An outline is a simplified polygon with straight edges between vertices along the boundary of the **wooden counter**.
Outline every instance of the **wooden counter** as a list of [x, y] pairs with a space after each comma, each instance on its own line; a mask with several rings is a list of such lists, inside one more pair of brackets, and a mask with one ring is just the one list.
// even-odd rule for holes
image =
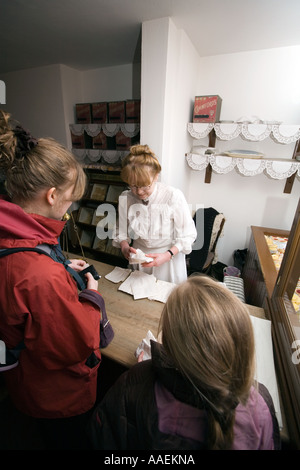
[[[106, 305], [107, 314], [115, 332], [115, 336], [111, 344], [106, 348], [102, 350], [102, 354], [122, 365], [126, 367], [130, 367], [136, 363], [135, 351], [149, 330], [157, 337], [159, 321], [164, 304], [160, 302], [146, 299], [134, 300], [132, 295], [117, 290], [121, 283], [116, 284], [105, 279], [105, 275], [111, 272], [114, 268], [113, 266], [92, 260], [87, 260], [89, 263], [94, 265], [97, 271], [101, 276], [98, 285], [99, 292], [103, 295]], [[248, 305], [249, 313], [260, 318], [264, 318], [264, 309]], [[70, 258], [76, 258], [76, 255], [70, 255]]]
[[265, 238], [266, 235], [269, 235], [281, 237], [289, 237], [289, 231], [263, 227], [251, 226], [251, 236], [248, 255], [245, 266], [243, 270], [243, 276], [245, 288], [245, 296], [247, 303], [261, 307], [265, 306], [266, 297], [271, 298], [273, 293], [278, 274]]
[[[118, 290], [121, 282], [117, 284], [105, 279], [105, 275], [111, 272], [114, 268], [113, 266], [93, 260], [87, 259], [87, 262], [94, 265], [101, 278], [98, 283], [98, 291], [103, 295], [106, 305], [107, 314], [115, 333], [114, 339], [108, 347], [101, 350], [102, 355], [109, 360], [113, 361], [122, 367], [129, 368], [138, 362], [135, 356], [135, 351], [149, 330], [157, 337], [159, 321], [164, 304], [160, 302], [146, 299], [134, 300], [133, 296]], [[260, 318], [265, 319], [265, 313], [263, 308], [247, 305], [250, 315]], [[76, 255], [68, 255], [72, 258], [76, 258]]]
[[134, 300], [132, 295], [117, 290], [121, 284], [121, 282], [117, 284], [107, 280], [104, 276], [114, 270], [113, 266], [92, 260], [87, 260], [91, 265], [92, 263], [101, 277], [98, 284], [98, 291], [102, 294], [105, 301], [107, 314], [115, 332], [115, 336], [113, 340], [107, 348], [101, 350], [102, 354], [124, 366], [129, 367], [135, 364], [137, 360], [134, 354], [138, 346], [146, 335], [149, 329], [157, 338], [158, 324], [164, 304], [156, 301], [151, 301], [147, 299]]

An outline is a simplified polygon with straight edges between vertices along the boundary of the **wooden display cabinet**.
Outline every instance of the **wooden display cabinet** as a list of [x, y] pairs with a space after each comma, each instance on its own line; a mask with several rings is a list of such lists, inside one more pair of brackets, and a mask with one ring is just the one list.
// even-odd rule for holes
[[274, 289], [278, 274], [272, 255], [268, 246], [266, 237], [270, 236], [288, 238], [290, 232], [288, 231], [263, 227], [252, 226], [251, 229], [252, 233], [251, 237], [245, 266], [243, 272], [243, 276], [245, 288], [245, 297], [248, 304], [264, 308], [267, 295], [270, 299]]
[[[275, 362], [277, 375], [289, 438], [289, 446], [296, 449], [300, 449], [300, 301], [300, 199], [290, 231], [286, 231], [261, 227], [251, 227], [252, 233], [247, 260], [243, 272], [246, 302], [264, 308], [266, 313], [266, 317], [271, 320]], [[282, 258], [279, 263], [276, 253], [267, 242], [268, 237], [285, 238], [286, 242]]]
[[273, 291], [271, 299], [267, 299], [272, 322], [275, 356], [279, 383], [282, 395], [282, 399], [285, 411], [287, 425], [291, 443], [294, 448], [300, 449], [300, 307], [299, 303], [300, 291], [300, 199], [298, 205], [286, 248]]

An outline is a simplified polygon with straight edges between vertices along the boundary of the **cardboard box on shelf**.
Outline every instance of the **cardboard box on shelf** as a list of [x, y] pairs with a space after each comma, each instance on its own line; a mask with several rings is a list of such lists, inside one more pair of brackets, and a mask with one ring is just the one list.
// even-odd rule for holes
[[92, 121], [91, 103], [79, 103], [75, 105], [76, 117], [76, 123], [81, 124], [91, 123]]
[[119, 150], [129, 150], [131, 146], [137, 144], [139, 140], [139, 134], [138, 134], [134, 137], [129, 137], [125, 135], [124, 135], [122, 131], [118, 131], [115, 137], [116, 149]]
[[101, 132], [92, 138], [93, 144], [93, 148], [95, 149], [110, 150], [115, 149], [115, 137], [110, 137], [105, 135], [103, 131], [99, 131]]
[[71, 134], [72, 148], [83, 149], [85, 148], [85, 141], [84, 134], [80, 135], [76, 135], [71, 132]]
[[220, 96], [216, 95], [209, 95], [205, 96], [195, 96], [193, 116], [193, 122], [203, 122], [210, 123], [219, 121], [222, 100]]
[[108, 122], [111, 123], [124, 123], [125, 121], [125, 101], [117, 101], [113, 102], [109, 102], [108, 105]]
[[107, 137], [102, 130], [101, 132], [92, 138], [93, 140], [93, 148], [96, 149], [103, 149], [103, 150], [107, 149]]
[[92, 122], [95, 123], [107, 123], [108, 121], [108, 106], [107, 102], [101, 102], [97, 103], [92, 103]]
[[87, 148], [92, 148], [92, 137], [91, 137], [84, 131], [81, 135], [77, 135], [71, 132], [71, 136], [72, 148], [85, 149], [83, 148], [89, 149]]
[[139, 123], [140, 121], [140, 100], [127, 100], [126, 103], [126, 122]]

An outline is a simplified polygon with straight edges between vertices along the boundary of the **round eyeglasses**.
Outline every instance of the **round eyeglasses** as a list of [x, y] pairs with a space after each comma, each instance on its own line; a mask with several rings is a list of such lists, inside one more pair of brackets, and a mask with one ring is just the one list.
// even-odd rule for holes
[[129, 186], [130, 189], [135, 191], [139, 190], [144, 191], [149, 191], [151, 188], [153, 184], [154, 180], [155, 179], [153, 179], [150, 185], [146, 186], [142, 186], [130, 185]]

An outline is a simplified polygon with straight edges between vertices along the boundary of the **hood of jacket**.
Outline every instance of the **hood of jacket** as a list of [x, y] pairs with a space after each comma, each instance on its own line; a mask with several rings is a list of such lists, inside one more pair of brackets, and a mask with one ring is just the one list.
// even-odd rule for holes
[[0, 196], [0, 249], [18, 247], [36, 247], [37, 245], [45, 243], [53, 245], [58, 245], [58, 239], [64, 227], [65, 222], [49, 218], [36, 214], [31, 214], [27, 213], [19, 206], [9, 201], [6, 197]]

